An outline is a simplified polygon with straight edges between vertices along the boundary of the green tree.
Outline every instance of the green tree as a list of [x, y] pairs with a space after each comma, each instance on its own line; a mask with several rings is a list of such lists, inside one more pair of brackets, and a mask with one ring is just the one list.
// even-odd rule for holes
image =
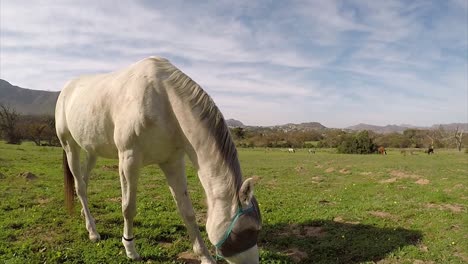
[[377, 152], [377, 146], [369, 135], [369, 131], [362, 131], [354, 135], [346, 135], [341, 143], [337, 148], [339, 153], [356, 154], [369, 154]]

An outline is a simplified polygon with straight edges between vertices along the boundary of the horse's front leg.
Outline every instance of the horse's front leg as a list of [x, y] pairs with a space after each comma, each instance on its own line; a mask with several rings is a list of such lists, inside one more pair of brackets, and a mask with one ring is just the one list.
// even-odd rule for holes
[[125, 248], [127, 257], [133, 260], [139, 260], [140, 257], [135, 248], [135, 241], [133, 231], [133, 221], [136, 214], [136, 198], [138, 177], [141, 164], [140, 156], [134, 150], [119, 151], [119, 169], [122, 192], [122, 211], [124, 219], [124, 227], [122, 241]]
[[210, 254], [201, 236], [196, 220], [195, 214], [187, 189], [187, 185], [185, 171], [185, 164], [183, 156], [182, 154], [181, 156], [172, 161], [160, 165], [167, 179], [170, 189], [179, 211], [187, 228], [190, 240], [192, 244], [194, 253], [199, 256], [202, 264], [207, 264], [216, 263]]

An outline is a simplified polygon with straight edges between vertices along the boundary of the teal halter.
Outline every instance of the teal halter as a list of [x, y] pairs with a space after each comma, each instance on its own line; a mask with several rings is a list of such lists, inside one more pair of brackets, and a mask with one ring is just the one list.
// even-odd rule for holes
[[223, 238], [215, 245], [216, 251], [216, 256], [220, 258], [224, 258], [224, 256], [220, 253], [219, 249], [226, 241], [229, 237], [233, 229], [235, 224], [239, 218], [242, 215], [254, 210], [254, 206], [252, 203], [249, 208], [245, 209], [243, 209], [241, 204], [239, 201], [238, 209], [236, 213], [236, 214], [231, 221], [231, 223], [228, 228], [225, 232]]

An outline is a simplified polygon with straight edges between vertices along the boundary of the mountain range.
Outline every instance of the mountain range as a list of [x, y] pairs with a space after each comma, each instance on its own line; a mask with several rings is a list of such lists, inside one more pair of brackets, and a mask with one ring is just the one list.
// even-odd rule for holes
[[[4, 80], [0, 79], [0, 104], [3, 104], [13, 108], [19, 113], [29, 115], [53, 115], [57, 98], [58, 98], [59, 92], [42, 91], [22, 88], [11, 84]], [[446, 130], [454, 130], [458, 127], [468, 132], [468, 123], [453, 123], [451, 124], [437, 124], [430, 127], [418, 127], [410, 125], [392, 125], [380, 126], [365, 124], [360, 124], [345, 128], [345, 130], [350, 130], [354, 131], [367, 130], [379, 133], [390, 133], [394, 132], [401, 133], [405, 130], [410, 128], [417, 129], [438, 129], [440, 126]], [[328, 128], [317, 122], [307, 122], [305, 123], [296, 124], [290, 123], [282, 125], [263, 127], [261, 128], [278, 129], [285, 131], [299, 130], [303, 131], [314, 130], [323, 130]], [[229, 127], [241, 127], [254, 129], [261, 127], [257, 126], [246, 126], [240, 121], [233, 119], [226, 120]]]
[[53, 92], [27, 89], [15, 86], [4, 80], [0, 79], [0, 103], [13, 108], [19, 113], [29, 115], [53, 115], [54, 113], [55, 106], [59, 93], [60, 92]]

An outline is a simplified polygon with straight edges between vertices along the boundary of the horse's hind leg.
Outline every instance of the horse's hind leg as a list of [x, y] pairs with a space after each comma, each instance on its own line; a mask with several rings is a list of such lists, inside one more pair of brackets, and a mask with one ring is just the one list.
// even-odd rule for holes
[[[97, 160], [97, 156], [93, 153], [89, 152], [87, 153], [87, 157], [85, 165], [86, 165], [84, 174], [83, 175], [83, 179], [85, 183], [86, 189], [87, 190], [89, 179], [91, 171], [95, 166]], [[84, 216], [84, 208], [82, 208], [81, 213], [82, 216]]]
[[193, 246], [193, 250], [200, 258], [202, 264], [209, 263], [215, 263], [202, 239], [196, 220], [195, 214], [187, 189], [187, 185], [185, 171], [185, 164], [183, 156], [173, 161], [162, 164], [160, 166], [166, 176], [170, 189], [180, 213], [186, 226]]
[[122, 211], [124, 219], [124, 227], [122, 241], [126, 251], [126, 255], [133, 260], [138, 260], [140, 257], [136, 250], [133, 229], [133, 220], [136, 214], [136, 202], [137, 184], [141, 162], [139, 155], [132, 150], [119, 151], [119, 169], [122, 192]]
[[80, 147], [73, 141], [68, 141], [64, 148], [67, 156], [68, 164], [72, 173], [74, 177], [75, 186], [77, 195], [82, 205], [82, 211], [85, 217], [86, 224], [86, 228], [89, 233], [89, 237], [91, 241], [96, 241], [100, 240], [100, 236], [96, 230], [96, 226], [93, 218], [91, 214], [88, 206], [87, 193], [86, 183], [84, 178], [81, 173], [80, 166]]

